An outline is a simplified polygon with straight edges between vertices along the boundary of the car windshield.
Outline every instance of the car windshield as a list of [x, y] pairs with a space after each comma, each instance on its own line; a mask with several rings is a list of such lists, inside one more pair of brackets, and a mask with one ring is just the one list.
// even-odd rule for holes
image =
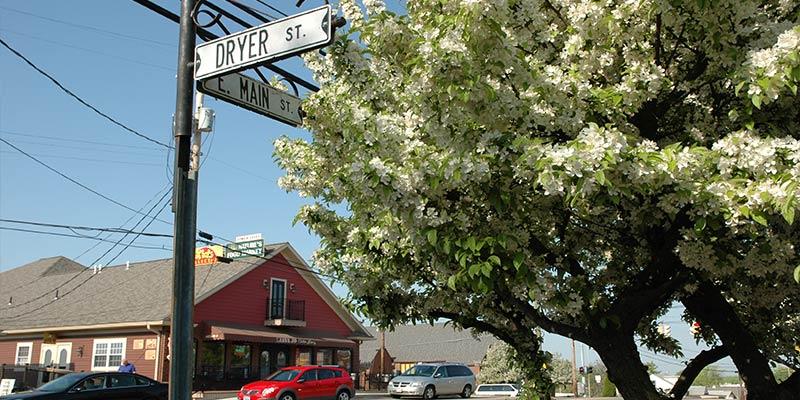
[[268, 377], [263, 380], [270, 381], [291, 381], [299, 375], [300, 371], [296, 370], [281, 370], [277, 371]]
[[437, 367], [429, 365], [416, 365], [409, 369], [404, 372], [401, 376], [423, 376], [428, 377], [432, 376]]
[[60, 392], [65, 391], [73, 385], [85, 377], [85, 375], [72, 374], [68, 374], [51, 381], [43, 385], [36, 389], [36, 390], [48, 392]]

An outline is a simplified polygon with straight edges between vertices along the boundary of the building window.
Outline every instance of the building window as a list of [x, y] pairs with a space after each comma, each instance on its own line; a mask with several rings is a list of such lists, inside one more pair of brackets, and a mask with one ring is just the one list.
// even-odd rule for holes
[[234, 378], [248, 378], [249, 376], [251, 361], [251, 346], [247, 344], [236, 344], [232, 346], [231, 364], [230, 375]]
[[286, 281], [281, 279], [271, 278], [270, 303], [270, 319], [283, 319], [284, 317], [286, 293], [285, 289], [286, 285]]
[[112, 371], [117, 369], [125, 357], [126, 338], [116, 338], [112, 339], [94, 339], [93, 357], [92, 370]]
[[340, 349], [336, 351], [336, 361], [339, 366], [349, 372], [352, 372], [352, 364], [351, 360], [352, 358], [351, 354], [351, 350], [347, 349]]
[[21, 365], [30, 364], [32, 352], [33, 344], [32, 342], [23, 342], [21, 343], [17, 343], [15, 360], [17, 365]]
[[201, 348], [200, 363], [200, 375], [209, 378], [216, 380], [222, 380], [223, 376], [225, 356], [225, 342], [204, 342]]
[[312, 352], [310, 348], [299, 348], [297, 354], [296, 361], [296, 365], [311, 365], [312, 361], [311, 356], [312, 358]]
[[318, 349], [316, 357], [316, 365], [333, 365], [333, 349]]

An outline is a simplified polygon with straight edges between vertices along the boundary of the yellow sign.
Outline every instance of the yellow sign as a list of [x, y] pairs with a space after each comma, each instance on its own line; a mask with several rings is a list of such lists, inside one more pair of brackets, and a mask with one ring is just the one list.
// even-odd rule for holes
[[206, 246], [195, 249], [195, 266], [211, 265], [217, 263], [217, 257], [222, 256], [223, 252], [222, 246]]
[[57, 339], [55, 334], [53, 333], [49, 333], [45, 332], [43, 336], [43, 343], [46, 344], [55, 344]]

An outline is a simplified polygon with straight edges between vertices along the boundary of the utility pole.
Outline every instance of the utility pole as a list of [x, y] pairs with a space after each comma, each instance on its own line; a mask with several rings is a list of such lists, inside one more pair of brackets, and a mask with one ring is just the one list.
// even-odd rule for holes
[[381, 329], [380, 334], [380, 354], [379, 358], [380, 360], [379, 379], [380, 383], [378, 387], [382, 386], [384, 379], [384, 370], [385, 358], [384, 360], [385, 354], [385, 331]]
[[174, 249], [173, 296], [170, 333], [171, 337], [169, 387], [169, 400], [191, 400], [192, 378], [191, 370], [192, 362], [194, 287], [194, 253], [196, 217], [196, 207], [193, 203], [196, 186], [189, 176], [193, 115], [194, 67], [193, 60], [196, 32], [196, 27], [192, 14], [198, 0], [181, 0], [181, 10], [177, 69], [176, 100], [174, 129], [175, 143], [174, 204]]
[[575, 341], [574, 339], [571, 340], [572, 348], [572, 388], [573, 396], [577, 396], [578, 391], [577, 378], [576, 356]]

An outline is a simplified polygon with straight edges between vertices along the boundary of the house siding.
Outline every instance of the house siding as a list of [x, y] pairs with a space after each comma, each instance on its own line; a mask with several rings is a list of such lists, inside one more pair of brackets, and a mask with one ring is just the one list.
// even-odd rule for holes
[[[265, 279], [269, 285], [271, 278], [283, 279], [287, 281], [286, 289], [287, 293], [286, 300], [304, 300], [306, 327], [310, 332], [321, 332], [334, 333], [344, 337], [350, 336], [352, 331], [331, 308], [293, 267], [289, 266], [287, 260], [281, 255], [277, 255], [270, 260], [259, 266], [196, 305], [194, 317], [195, 322], [208, 321], [223, 321], [251, 325], [263, 326], [266, 316], [270, 288], [262, 286]], [[295, 289], [294, 293], [289, 290], [291, 284]], [[222, 263], [215, 268], [225, 268]]]
[[[133, 348], [133, 340], [140, 340], [155, 339], [157, 344], [157, 335], [149, 333], [111, 333], [100, 335], [78, 335], [66, 337], [60, 337], [56, 340], [56, 344], [63, 343], [71, 343], [70, 362], [73, 366], [73, 371], [92, 371], [92, 365], [94, 342], [97, 339], [125, 338], [125, 357], [135, 365], [138, 373], [155, 379], [156, 360], [145, 360], [146, 348], [138, 349]], [[17, 342], [33, 342], [33, 348], [30, 364], [39, 364], [43, 342], [42, 338], [7, 338], [0, 341], [0, 363], [7, 364], [15, 364]]]

